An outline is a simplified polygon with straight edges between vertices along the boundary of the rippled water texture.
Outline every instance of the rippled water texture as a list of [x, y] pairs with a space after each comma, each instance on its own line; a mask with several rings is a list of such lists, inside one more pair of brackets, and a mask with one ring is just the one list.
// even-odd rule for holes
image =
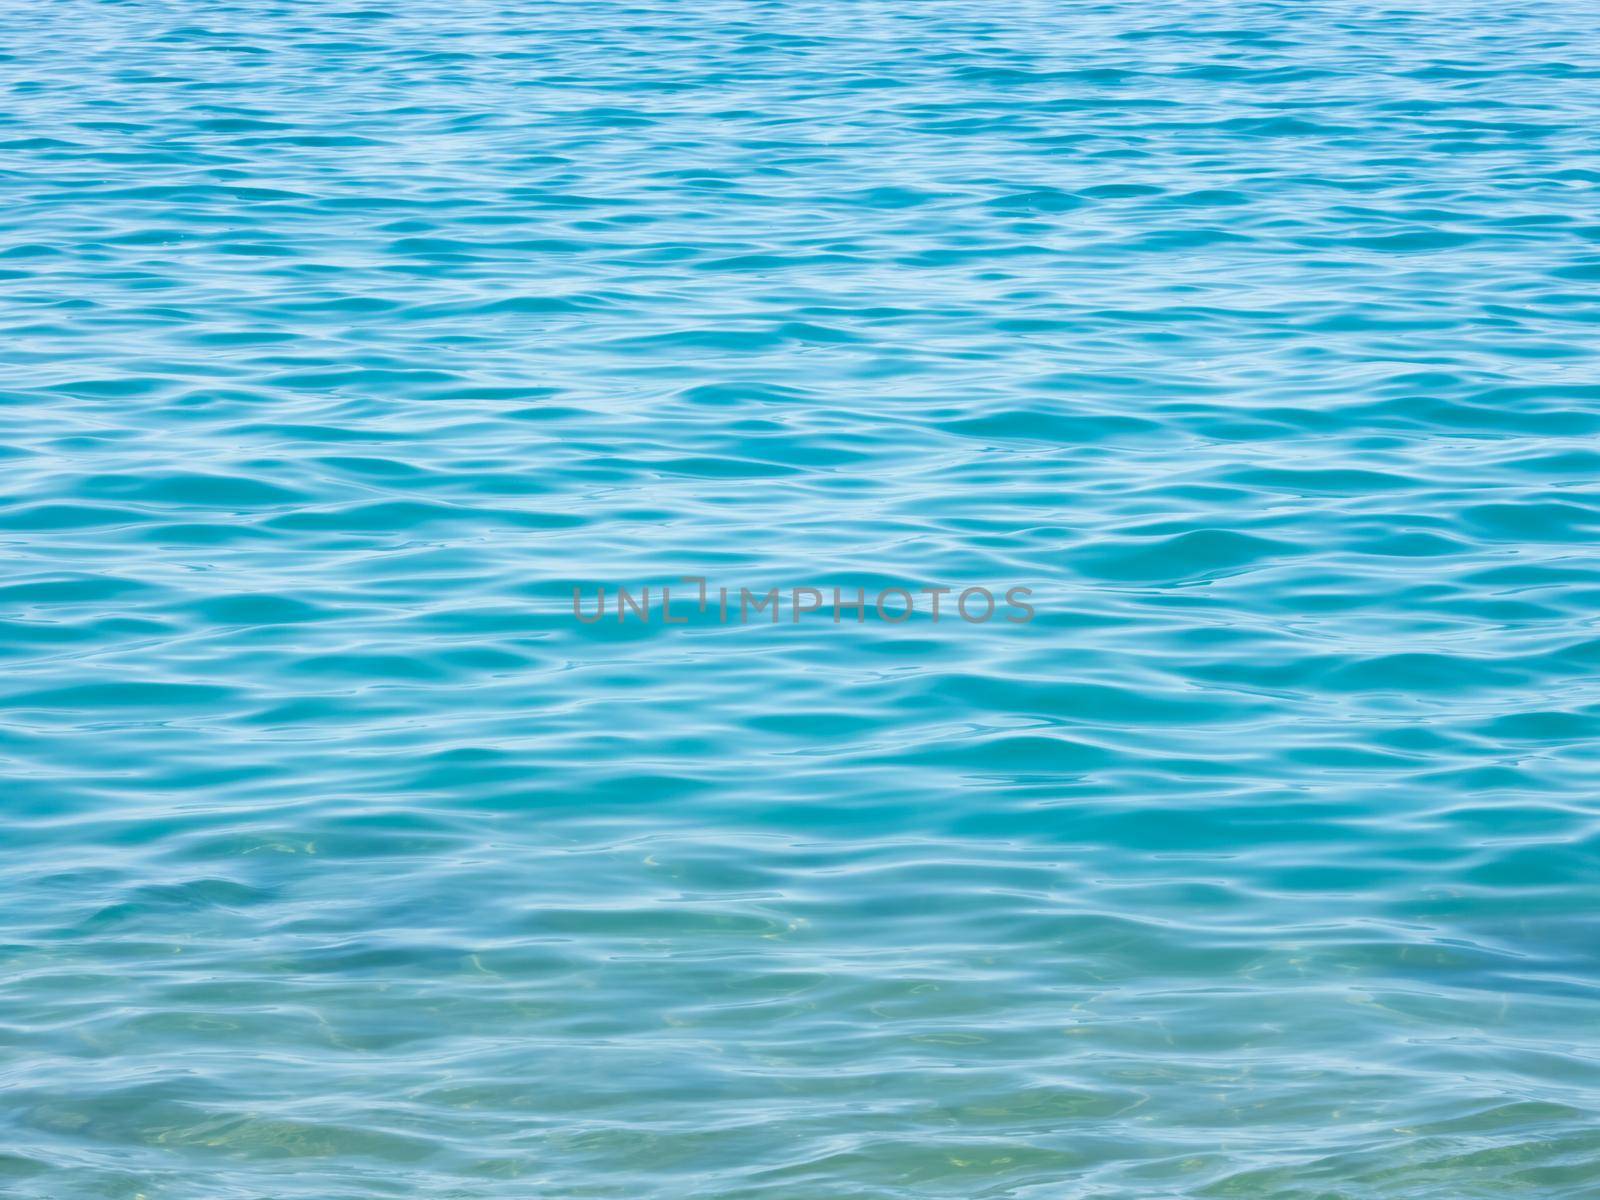
[[[17, 1], [0, 4], [0, 667], [0, 1195], [21, 1200], [470, 1200], [1487, 1199], [1600, 1195], [1600, 558], [1600, 9], [1577, 3], [710, 2], [401, 4]], [[571, 586], [659, 585], [691, 573], [728, 586], [1032, 586], [1035, 622], [577, 623]]]

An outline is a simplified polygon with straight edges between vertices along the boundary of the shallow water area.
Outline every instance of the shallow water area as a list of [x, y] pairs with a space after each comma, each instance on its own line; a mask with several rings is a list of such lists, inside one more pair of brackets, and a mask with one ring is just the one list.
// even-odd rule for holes
[[[25, 1200], [521, 1200], [543, 1198], [1277, 1200], [1587, 1200], [1600, 1192], [1600, 751], [1600, 341], [1600, 10], [1576, 3], [799, 3], [25, 2], [0, 13], [0, 1195]], [[736, 588], [1031, 588], [1035, 620], [690, 621], [576, 621], [571, 588], [677, 586], [685, 575]]]

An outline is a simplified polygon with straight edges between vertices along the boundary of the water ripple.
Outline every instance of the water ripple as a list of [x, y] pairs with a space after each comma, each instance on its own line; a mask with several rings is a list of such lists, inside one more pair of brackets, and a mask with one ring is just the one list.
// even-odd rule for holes
[[[0, 1193], [20, 1198], [934, 1197], [1589, 1198], [1600, 1186], [1597, 906], [1600, 902], [1600, 536], [1595, 12], [1567, 3], [1387, 7], [1344, 0], [1199, 6], [612, 1], [414, 7], [245, 0], [228, 4], [12, 4], [0, 64], [0, 707], [0, 1129]], [[571, 587], [673, 585], [685, 574], [750, 588], [1032, 587], [1034, 622], [880, 621], [577, 623]]]

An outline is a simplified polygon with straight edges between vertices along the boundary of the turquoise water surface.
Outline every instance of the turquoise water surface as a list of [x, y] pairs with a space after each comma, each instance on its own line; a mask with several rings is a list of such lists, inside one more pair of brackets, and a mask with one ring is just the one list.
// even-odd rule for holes
[[[1591, 3], [707, 0], [412, 4], [383, 0], [2, 0], [0, 58], [0, 1196], [18, 1200], [1071, 1200], [1594, 1200], [1600, 1184], [1600, 14]], [[832, 617], [578, 621], [571, 591], [672, 586], [682, 575], [737, 589], [1031, 588], [1033, 621]]]

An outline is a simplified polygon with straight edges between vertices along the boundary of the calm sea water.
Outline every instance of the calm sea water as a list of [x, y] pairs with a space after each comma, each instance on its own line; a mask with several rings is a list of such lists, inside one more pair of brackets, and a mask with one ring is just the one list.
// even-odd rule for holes
[[[0, 116], [0, 1194], [20, 1200], [1191, 1198], [1406, 1200], [1600, 1195], [1600, 442], [1600, 11], [1585, 3], [803, 3], [34, 2], [5, 3]], [[570, 589], [665, 584], [685, 574], [733, 587], [1031, 586], [1034, 622], [578, 623]]]

